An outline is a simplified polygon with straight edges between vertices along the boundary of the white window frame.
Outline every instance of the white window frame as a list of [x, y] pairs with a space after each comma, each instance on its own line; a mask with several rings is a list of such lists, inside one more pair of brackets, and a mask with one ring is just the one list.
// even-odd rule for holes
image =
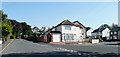
[[114, 33], [115, 34], [117, 34], [116, 30]]
[[71, 26], [65, 26], [65, 30], [71, 30]]

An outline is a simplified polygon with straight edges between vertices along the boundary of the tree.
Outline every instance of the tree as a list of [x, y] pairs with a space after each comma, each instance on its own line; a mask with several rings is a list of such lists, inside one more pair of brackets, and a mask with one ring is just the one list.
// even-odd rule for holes
[[[1, 33], [0, 34], [0, 38], [1, 37], [4, 39], [12, 35], [14, 39], [15, 38], [20, 38], [21, 36], [28, 35], [26, 36], [31, 37], [33, 33], [30, 25], [29, 25], [25, 22], [23, 22], [21, 23], [15, 20], [9, 19], [7, 18], [7, 14], [4, 14], [0, 9], [0, 28], [1, 28], [3, 29], [0, 29], [0, 32], [3, 32]], [[23, 38], [24, 38], [24, 37], [23, 36]]]
[[2, 36], [2, 11], [0, 9], [0, 39]]
[[91, 29], [91, 27], [86, 27], [86, 29]]
[[108, 24], [104, 24], [99, 27], [101, 28], [107, 28], [111, 29], [111, 28]]
[[111, 27], [113, 30], [114, 27], [118, 27], [118, 25], [113, 23]]
[[2, 26], [2, 38], [4, 38], [7, 42], [7, 37], [11, 36], [12, 34], [12, 27], [11, 27], [7, 24], [3, 23]]
[[32, 30], [30, 25], [26, 25], [28, 24], [24, 22], [21, 23], [22, 31], [22, 38], [24, 38], [24, 35], [28, 35], [28, 37], [32, 36]]
[[0, 19], [1, 22], [0, 23], [1, 23], [0, 26], [2, 26], [2, 29], [0, 30], [1, 34], [3, 40], [7, 41], [7, 38], [11, 36], [12, 34], [12, 26], [8, 19], [7, 20], [7, 15], [6, 14], [2, 14], [4, 13], [0, 10], [1, 17], [0, 15], [1, 18]]
[[21, 37], [20, 33], [21, 35], [22, 29], [21, 24], [15, 20], [10, 20], [9, 18], [9, 20], [11, 23], [13, 27], [12, 32], [12, 33], [14, 36], [14, 38], [20, 38]]

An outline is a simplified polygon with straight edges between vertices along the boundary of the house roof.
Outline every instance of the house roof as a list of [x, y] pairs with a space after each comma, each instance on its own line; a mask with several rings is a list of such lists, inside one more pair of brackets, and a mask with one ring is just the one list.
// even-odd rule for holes
[[68, 20], [65, 20], [63, 21], [59, 24], [56, 26], [54, 27], [57, 27], [61, 25], [75, 25], [73, 23]]
[[111, 30], [112, 31], [120, 31], [120, 27], [116, 27]]
[[101, 28], [100, 27], [99, 32], [101, 32], [107, 28]]
[[[74, 21], [75, 22], [73, 22], [76, 27], [77, 26], [87, 28], [85, 26], [78, 21]], [[76, 25], [75, 23], [79, 23], [77, 24]]]
[[32, 30], [39, 30], [39, 28], [37, 27], [33, 27]]
[[100, 29], [95, 29], [92, 33], [98, 32], [99, 30]]
[[97, 28], [99, 29], [95, 29], [92, 33], [99, 32], [101, 32], [107, 28]]
[[[53, 27], [47, 31], [45, 32], [47, 32], [61, 25], [71, 25], [81, 27], [87, 28], [78, 21], [74, 21], [73, 23], [71, 22], [67, 19], [67, 20], [62, 21], [62, 22], [54, 27]], [[77, 23], [79, 24], [74, 24]]]
[[86, 31], [90, 30], [92, 28], [86, 28]]

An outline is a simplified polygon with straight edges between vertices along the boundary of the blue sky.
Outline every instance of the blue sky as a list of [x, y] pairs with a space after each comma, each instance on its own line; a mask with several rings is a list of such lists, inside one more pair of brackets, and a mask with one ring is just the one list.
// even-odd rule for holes
[[8, 14], [8, 18], [11, 19], [18, 20], [16, 21], [22, 22], [26, 22], [33, 27], [34, 25], [40, 28], [40, 27], [45, 26], [51, 26], [55, 25], [54, 26], [58, 24], [63, 21], [63, 20], [68, 19], [73, 22], [74, 21], [78, 20], [80, 22], [87, 27], [88, 26], [89, 26], [93, 28], [97, 28], [101, 25], [103, 24], [107, 24], [111, 25], [113, 23], [118, 23], [118, 3], [116, 2], [3, 2], [2, 5], [3, 10], [5, 14]]

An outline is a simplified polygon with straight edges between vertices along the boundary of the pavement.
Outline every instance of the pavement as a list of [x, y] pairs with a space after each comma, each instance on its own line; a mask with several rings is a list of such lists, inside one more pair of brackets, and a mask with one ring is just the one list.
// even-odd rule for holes
[[[2, 50], [2, 44], [0, 44], [0, 51], [3, 51]], [[2, 56], [1, 52], [0, 53], [0, 57]]]
[[[111, 57], [113, 56], [118, 57], [119, 49], [120, 45], [119, 47], [119, 44], [115, 43], [111, 43], [107, 42], [109, 43], [105, 42], [104, 44], [104, 42], [99, 44], [87, 45], [77, 44], [79, 45], [71, 45], [65, 44], [67, 45], [61, 44], [56, 44], [42, 43], [43, 42], [36, 43], [22, 39], [18, 39], [10, 41], [8, 45], [5, 47], [4, 48], [2, 51], [2, 55], [4, 55], [1, 57], [27, 57], [27, 56], [29, 57], [34, 55], [34, 57], [38, 57], [37, 56], [39, 57], [39, 55], [47, 55], [48, 57], [52, 55], [59, 55], [63, 55], [63, 56], [64, 57], [64, 55], [69, 55], [67, 57], [70, 55], [75, 55], [72, 57], [76, 56], [77, 57], [76, 55], [78, 55], [78, 57], [82, 56], [83, 57], [89, 56], [90, 57], [95, 57], [93, 56], [101, 57], [105, 56], [109, 57], [107, 56]], [[115, 45], [109, 45], [111, 44], [117, 44]], [[51, 56], [53, 57], [55, 56]], [[56, 56], [58, 57], [60, 56]]]
[[2, 40], [0, 40], [0, 44], [2, 44]]

